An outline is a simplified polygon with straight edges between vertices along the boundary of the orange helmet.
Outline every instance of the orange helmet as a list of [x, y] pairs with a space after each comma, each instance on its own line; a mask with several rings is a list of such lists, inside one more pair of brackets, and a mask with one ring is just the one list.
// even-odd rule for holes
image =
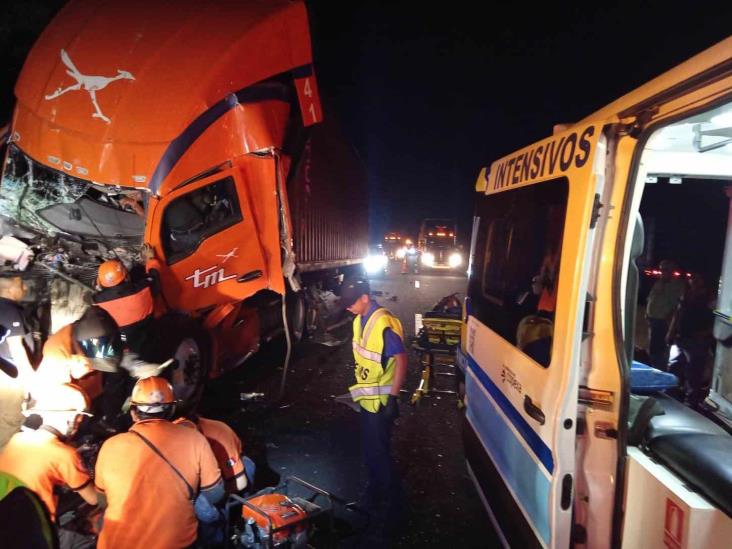
[[154, 376], [138, 380], [133, 389], [130, 404], [137, 407], [139, 411], [147, 413], [157, 413], [165, 411], [168, 406], [175, 404], [175, 399], [172, 387], [168, 381], [161, 377]]
[[98, 282], [100, 286], [107, 288], [115, 286], [119, 284], [125, 280], [129, 272], [120, 260], [107, 260], [100, 265], [98, 271]]

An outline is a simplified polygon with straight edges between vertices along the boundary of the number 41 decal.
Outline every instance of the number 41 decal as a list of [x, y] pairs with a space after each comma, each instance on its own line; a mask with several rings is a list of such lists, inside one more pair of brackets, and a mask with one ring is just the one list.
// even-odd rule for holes
[[302, 76], [296, 75], [295, 84], [297, 90], [304, 126], [309, 126], [322, 121], [322, 112], [316, 78], [311, 65], [298, 71]]

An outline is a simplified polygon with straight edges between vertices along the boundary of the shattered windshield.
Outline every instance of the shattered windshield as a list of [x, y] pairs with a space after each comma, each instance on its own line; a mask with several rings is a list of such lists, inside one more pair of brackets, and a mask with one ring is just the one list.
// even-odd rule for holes
[[13, 225], [49, 235], [64, 233], [81, 236], [121, 239], [141, 239], [144, 231], [144, 219], [141, 204], [135, 208], [136, 200], [142, 201], [140, 190], [97, 185], [39, 164], [26, 155], [17, 146], [10, 144], [6, 164], [0, 185], [0, 216]]

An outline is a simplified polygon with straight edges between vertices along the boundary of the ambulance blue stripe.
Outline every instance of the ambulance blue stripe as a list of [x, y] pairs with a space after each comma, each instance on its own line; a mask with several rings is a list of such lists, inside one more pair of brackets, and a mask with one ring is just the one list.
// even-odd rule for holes
[[544, 465], [549, 474], [553, 474], [554, 466], [553, 458], [551, 450], [532, 428], [519, 412], [490, 378], [479, 366], [472, 356], [467, 353], [468, 366], [482, 385], [485, 388], [531, 449], [540, 462]]
[[[549, 545], [551, 535], [549, 517], [549, 506], [551, 483], [539, 464], [523, 444], [507, 422], [503, 420], [495, 405], [480, 388], [481, 383], [477, 375], [468, 375], [466, 379], [466, 392], [468, 405], [466, 414], [470, 424], [499, 472], [503, 481], [512, 491], [517, 502], [524, 511], [527, 519], [534, 527], [535, 535], [539, 536], [545, 546]], [[471, 367], [471, 372], [475, 373], [475, 369]]]

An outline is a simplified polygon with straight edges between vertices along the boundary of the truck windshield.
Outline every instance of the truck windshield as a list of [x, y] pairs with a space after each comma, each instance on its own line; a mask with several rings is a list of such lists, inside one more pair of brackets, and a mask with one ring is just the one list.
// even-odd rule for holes
[[0, 215], [6, 223], [46, 235], [64, 233], [73, 235], [119, 239], [141, 239], [144, 232], [144, 217], [125, 209], [125, 204], [141, 198], [139, 189], [97, 185], [35, 162], [15, 145], [10, 144], [0, 186]]

